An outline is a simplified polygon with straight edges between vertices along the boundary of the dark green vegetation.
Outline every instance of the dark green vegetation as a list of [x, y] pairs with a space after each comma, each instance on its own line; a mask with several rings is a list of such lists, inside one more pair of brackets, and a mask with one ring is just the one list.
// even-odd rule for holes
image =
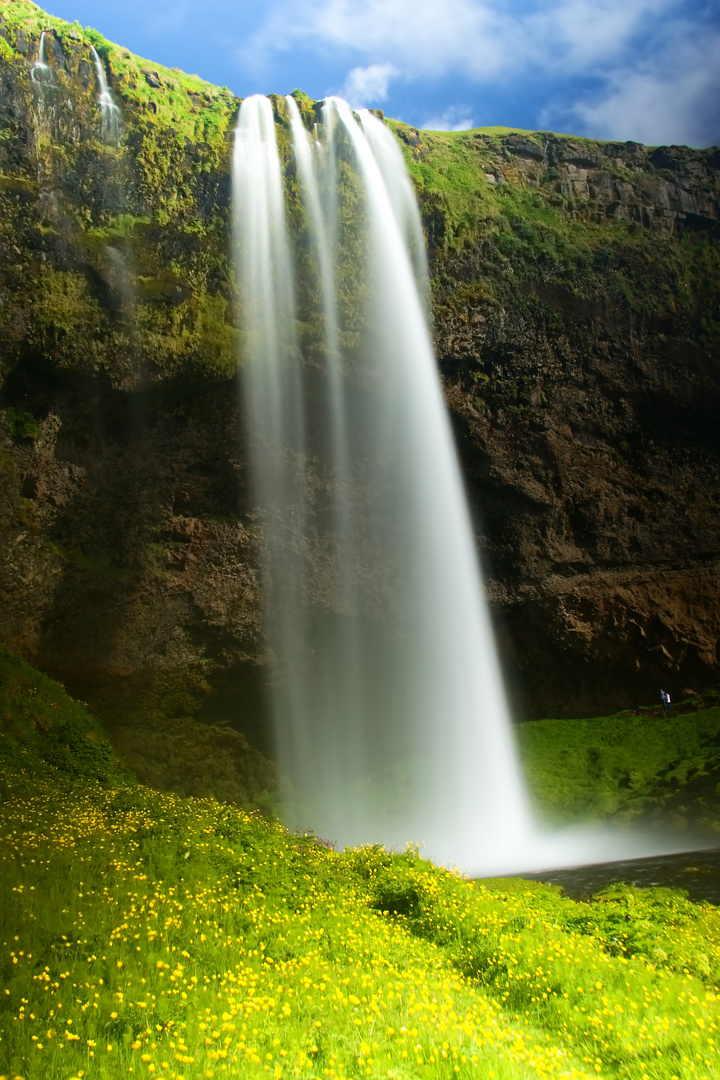
[[[200, 368], [209, 375], [227, 377], [236, 367], [234, 336], [230, 315], [232, 290], [228, 257], [230, 131], [238, 104], [231, 94], [192, 76], [153, 65], [106, 41], [98, 32], [52, 18], [33, 5], [19, 0], [2, 5], [1, 35], [3, 103], [0, 148], [0, 200], [3, 222], [0, 234], [11, 255], [3, 270], [15, 298], [15, 304], [3, 308], [2, 332], [10, 346], [3, 355], [4, 371], [29, 357], [54, 367], [103, 374], [117, 386], [151, 373], [169, 375], [181, 368]], [[119, 138], [104, 142], [91, 45], [97, 50], [123, 115]], [[51, 75], [42, 82], [29, 78], [42, 30], [46, 30], [46, 51]]]
[[[275, 777], [273, 764], [253, 750], [242, 734], [216, 719], [199, 720], [193, 715], [194, 697], [177, 680], [155, 681], [148, 687], [127, 687], [128, 694], [118, 697], [108, 715], [116, 752], [112, 753], [103, 729], [87, 707], [71, 698], [59, 684], [39, 673], [0, 645], [0, 756], [8, 766], [21, 767], [39, 760], [53, 766], [59, 776], [72, 780], [94, 780], [106, 786], [133, 782], [135, 774], [155, 786], [188, 794], [211, 795], [243, 806], [264, 807], [272, 806]], [[124, 764], [118, 764], [118, 753]]]
[[175, 1080], [217, 1076], [408, 1077], [488, 1076], [491, 1080], [524, 1080], [538, 1075], [586, 1080], [591, 1076], [662, 1080], [716, 1077], [720, 965], [720, 917], [713, 907], [689, 903], [678, 890], [614, 888], [583, 904], [562, 898], [555, 889], [512, 879], [476, 885], [424, 861], [413, 848], [396, 855], [375, 846], [337, 855], [325, 839], [288, 833], [274, 823], [221, 802], [170, 796], [136, 784], [118, 767], [97, 723], [57, 685], [4, 651], [0, 657], [0, 714], [2, 718], [0, 826], [0, 1075], [31, 1080], [167, 1075]]
[[23, 662], [8, 650], [0, 645], [0, 757], [5, 775], [14, 771], [28, 769], [29, 775], [51, 776], [65, 784], [95, 782], [107, 787], [134, 783], [131, 775], [118, 764], [100, 724], [82, 704], [69, 697], [63, 687]]
[[518, 738], [529, 786], [539, 811], [550, 821], [589, 820], [612, 816], [628, 821], [634, 819], [670, 822], [681, 828], [693, 824], [720, 836], [720, 709], [717, 692], [676, 706], [672, 717], [664, 717], [659, 707], [625, 711], [614, 716], [579, 720], [549, 720], [518, 725]]

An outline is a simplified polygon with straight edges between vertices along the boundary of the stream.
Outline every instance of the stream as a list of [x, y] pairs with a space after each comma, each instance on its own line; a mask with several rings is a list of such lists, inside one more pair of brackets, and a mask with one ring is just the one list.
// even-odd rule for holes
[[720, 906], [720, 847], [699, 851], [575, 867], [535, 873], [524, 873], [516, 876], [529, 880], [561, 886], [564, 895], [575, 900], [586, 900], [601, 890], [614, 884], [623, 883], [643, 888], [664, 887], [684, 889], [692, 901], [704, 901]]

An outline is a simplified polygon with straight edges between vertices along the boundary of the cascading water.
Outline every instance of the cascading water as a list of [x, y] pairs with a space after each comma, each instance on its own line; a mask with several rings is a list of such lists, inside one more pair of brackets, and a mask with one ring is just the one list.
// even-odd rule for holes
[[44, 87], [54, 83], [54, 75], [47, 61], [46, 44], [46, 31], [42, 31], [40, 38], [38, 52], [38, 58], [33, 65], [31, 69], [31, 79], [34, 84], [40, 88], [41, 94]]
[[[272, 107], [265, 97], [243, 101], [237, 132], [235, 158], [237, 244], [252, 465], [267, 549], [268, 636], [278, 662], [273, 704], [286, 811], [296, 825], [309, 825], [344, 844], [424, 842], [431, 856], [467, 865], [469, 856], [493, 864], [502, 859], [509, 837], [524, 838], [530, 828], [467, 512], [408, 239], [420, 264], [419, 222], [407, 179], [376, 117], [364, 114], [361, 127], [343, 101], [325, 102], [321, 143], [312, 145], [294, 101], [287, 103], [302, 206], [291, 247]], [[296, 320], [322, 325], [314, 340], [300, 342], [294, 330]], [[351, 237], [346, 224], [351, 208], [363, 231]], [[293, 277], [303, 281], [303, 297], [294, 298]]]
[[424, 299], [428, 291], [421, 227], [413, 193], [398, 146], [381, 121], [364, 111], [359, 122], [344, 101], [326, 100], [319, 125], [305, 124], [296, 100], [288, 98], [278, 125], [270, 101], [257, 95], [242, 102], [236, 134], [234, 168], [235, 236], [241, 318], [240, 334], [250, 460], [264, 544], [268, 639], [276, 659], [273, 707], [285, 819], [346, 845], [423, 843], [430, 857], [484, 875], [682, 849], [683, 842], [585, 827], [544, 834], [533, 822], [520, 772], [462, 486], [427, 327]]
[[98, 85], [98, 104], [101, 110], [101, 135], [103, 142], [115, 142], [119, 136], [121, 128], [121, 112], [108, 86], [105, 71], [101, 59], [93, 45], [90, 49], [95, 68]]
[[59, 88], [54, 70], [48, 62], [47, 49], [47, 31], [42, 31], [39, 39], [37, 60], [32, 64], [30, 72], [31, 83], [34, 92], [39, 115], [46, 129], [52, 130], [56, 116], [56, 108], [59, 96]]

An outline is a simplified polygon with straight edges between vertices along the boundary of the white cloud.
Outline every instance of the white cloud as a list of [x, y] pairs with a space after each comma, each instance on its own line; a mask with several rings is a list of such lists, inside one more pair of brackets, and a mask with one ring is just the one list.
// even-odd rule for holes
[[[672, 139], [700, 144], [719, 138], [720, 119], [710, 103], [719, 99], [715, 71], [720, 69], [713, 40], [718, 20], [709, 0], [545, 0], [387, 0], [277, 0], [270, 0], [269, 13], [243, 49], [244, 62], [256, 68], [291, 50], [301, 50], [337, 67], [338, 60], [351, 68], [343, 92], [356, 104], [386, 101], [393, 78], [420, 84], [427, 81], [458, 80], [507, 90], [531, 81], [538, 92], [538, 124], [560, 117], [570, 128], [609, 138], [629, 137], [656, 143]], [[456, 115], [445, 117], [442, 104], [427, 124], [457, 126], [469, 119]], [[564, 84], [568, 98], [560, 107], [547, 101]], [[593, 95], [580, 88], [580, 83], [595, 85]]]
[[569, 73], [592, 73], [598, 68], [623, 61], [629, 49], [637, 47], [639, 37], [644, 37], [647, 43], [652, 37], [654, 28], [669, 12], [678, 7], [678, 0], [557, 0], [542, 5], [541, 10], [529, 14], [524, 21], [524, 29], [533, 45], [532, 56], [534, 63], [551, 67], [560, 61]]
[[356, 109], [386, 100], [388, 93], [388, 87], [391, 79], [396, 78], [402, 73], [390, 63], [385, 63], [352, 68], [339, 95], [344, 98]]
[[653, 145], [683, 143], [701, 147], [717, 140], [720, 129], [720, 34], [673, 24], [667, 28], [664, 42], [651, 58], [644, 58], [624, 67], [616, 67], [607, 73], [604, 84], [598, 92], [571, 105], [557, 106], [544, 110], [543, 123], [550, 127], [557, 120], [568, 122], [576, 131], [579, 126], [601, 138], [639, 141]]
[[475, 125], [467, 107], [463, 106], [450, 105], [441, 114], [430, 117], [420, 125], [421, 130], [436, 131], [459, 131], [471, 129]]
[[269, 16], [243, 49], [243, 58], [255, 65], [261, 57], [299, 47], [306, 47], [310, 43], [325, 56], [343, 49], [369, 65], [391, 64], [416, 75], [441, 75], [458, 64], [465, 70], [494, 69], [495, 44], [507, 20], [496, 14], [485, 0], [446, 0], [442, 5], [435, 0], [335, 0], [313, 3], [306, 0], [291, 4], [286, 0], [276, 0]]
[[528, 67], [552, 70], [561, 66], [568, 74], [617, 60], [639, 35], [647, 32], [652, 22], [680, 4], [683, 0], [537, 0], [534, 6], [513, 12], [513, 6], [497, 0], [396, 0], [323, 0], [319, 2], [276, 0], [268, 17], [243, 50], [249, 60], [310, 44], [321, 52], [342, 50], [363, 60], [363, 66], [380, 67], [389, 63], [418, 78], [462, 73], [480, 82], [511, 77]]

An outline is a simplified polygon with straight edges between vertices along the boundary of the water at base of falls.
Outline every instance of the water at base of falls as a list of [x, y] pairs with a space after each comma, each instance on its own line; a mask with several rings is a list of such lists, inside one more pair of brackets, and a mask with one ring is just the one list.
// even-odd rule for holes
[[427, 280], [418, 211], [399, 147], [384, 123], [366, 112], [357, 117], [337, 98], [325, 101], [317, 130], [290, 97], [278, 125], [268, 98], [251, 97], [241, 105], [235, 143], [234, 196], [242, 362], [250, 460], [263, 544], [268, 641], [276, 660], [272, 701], [285, 821], [347, 846], [374, 842], [401, 849], [411, 841], [435, 861], [486, 874], [641, 854], [649, 849], [647, 837], [620, 838], [599, 830], [572, 830], [545, 836], [535, 828], [519, 767], [469, 517], [426, 321]]

